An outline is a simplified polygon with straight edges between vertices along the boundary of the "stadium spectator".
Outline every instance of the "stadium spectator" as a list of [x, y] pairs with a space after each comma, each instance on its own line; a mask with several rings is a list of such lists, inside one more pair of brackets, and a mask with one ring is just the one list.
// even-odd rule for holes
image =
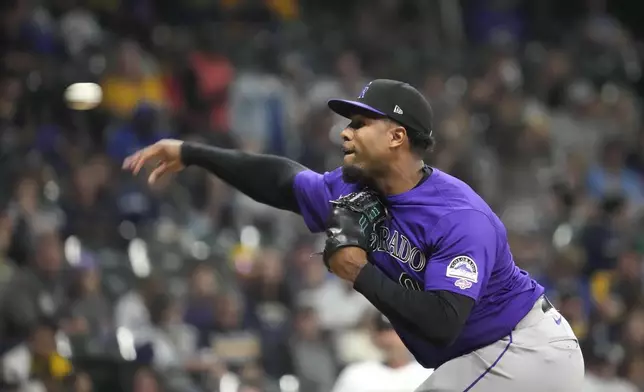
[[340, 374], [333, 388], [332, 392], [374, 392], [380, 390], [412, 390], [425, 381], [431, 374], [432, 370], [426, 369], [421, 366], [415, 361], [393, 329], [390, 322], [383, 316], [379, 314], [372, 319], [371, 333], [375, 346], [382, 351], [382, 359], [378, 361], [357, 362], [346, 367]]

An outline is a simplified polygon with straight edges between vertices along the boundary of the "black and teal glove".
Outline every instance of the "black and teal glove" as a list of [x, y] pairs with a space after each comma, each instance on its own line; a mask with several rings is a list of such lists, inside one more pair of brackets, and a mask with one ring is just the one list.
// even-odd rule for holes
[[327, 238], [323, 255], [324, 264], [329, 268], [329, 261], [331, 257], [337, 250], [347, 246], [355, 246], [369, 252], [369, 243], [371, 236], [385, 220], [387, 216], [387, 209], [377, 194], [370, 190], [357, 191], [332, 201], [332, 211], [327, 224], [326, 232]]

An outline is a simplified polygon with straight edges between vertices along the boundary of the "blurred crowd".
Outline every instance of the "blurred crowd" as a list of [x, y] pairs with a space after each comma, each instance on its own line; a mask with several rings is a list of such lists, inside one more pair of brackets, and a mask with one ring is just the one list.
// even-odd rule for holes
[[[0, 3], [0, 244], [0, 382], [2, 390], [111, 391], [331, 392], [340, 371], [351, 363], [382, 358], [383, 352], [373, 337], [373, 307], [351, 287], [329, 275], [315, 253], [321, 249], [320, 238], [309, 235], [299, 217], [258, 204], [196, 168], [150, 189], [144, 178], [126, 175], [119, 169], [124, 156], [165, 136], [287, 156], [321, 173], [341, 163], [338, 134], [346, 122], [326, 110], [327, 98], [356, 96], [371, 78], [401, 79], [419, 87], [434, 106], [437, 146], [426, 161], [468, 182], [488, 201], [507, 226], [516, 262], [546, 286], [549, 297], [571, 323], [583, 346], [587, 369], [587, 392], [644, 392], [644, 125], [642, 121], [642, 38], [628, 13], [638, 15], [638, 2], [614, 1], [624, 7], [612, 15], [605, 1], [541, 1], [499, 0], [450, 2], [414, 0], [236, 0], [171, 2], [166, 0], [5, 0]], [[104, 89], [101, 107], [87, 111], [69, 109], [63, 98], [65, 88], [74, 82], [95, 82]]]

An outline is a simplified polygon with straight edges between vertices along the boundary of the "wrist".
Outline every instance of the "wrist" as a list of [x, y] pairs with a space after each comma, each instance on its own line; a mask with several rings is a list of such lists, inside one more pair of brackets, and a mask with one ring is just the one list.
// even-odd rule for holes
[[362, 269], [368, 263], [366, 253], [362, 248], [355, 246], [345, 246], [333, 252], [328, 258], [328, 263], [326, 263], [330, 271], [339, 277], [350, 282], [354, 282]]
[[360, 270], [353, 281], [353, 288], [357, 291], [363, 294], [371, 289], [373, 285], [372, 276], [377, 271], [376, 267], [372, 264], [366, 263]]
[[350, 261], [349, 266], [350, 264], [350, 268], [348, 269], [347, 280], [353, 283], [355, 283], [356, 280], [367, 263], [366, 259], [361, 259], [359, 260], [354, 260]]
[[196, 160], [198, 160], [200, 147], [197, 143], [187, 142], [182, 142], [180, 146], [180, 153], [179, 155], [181, 163], [186, 166], [194, 165]]

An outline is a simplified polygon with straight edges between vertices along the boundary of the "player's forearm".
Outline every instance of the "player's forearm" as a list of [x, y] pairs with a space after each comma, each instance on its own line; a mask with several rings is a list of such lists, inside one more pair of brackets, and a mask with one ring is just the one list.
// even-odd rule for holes
[[389, 279], [385, 274], [372, 264], [368, 263], [363, 268], [354, 282], [354, 288], [363, 295], [386, 316], [393, 320], [398, 320], [404, 323], [407, 327], [437, 346], [446, 346], [452, 344], [462, 329], [474, 303], [473, 299], [444, 291], [418, 291], [408, 289]]
[[182, 146], [181, 153], [183, 164], [197, 166], [207, 170], [248, 196], [261, 203], [282, 209], [298, 212], [298, 206], [293, 189], [293, 181], [296, 174], [307, 169], [298, 163], [286, 158], [270, 155], [248, 153], [236, 150], [225, 149], [202, 144], [185, 142]]

